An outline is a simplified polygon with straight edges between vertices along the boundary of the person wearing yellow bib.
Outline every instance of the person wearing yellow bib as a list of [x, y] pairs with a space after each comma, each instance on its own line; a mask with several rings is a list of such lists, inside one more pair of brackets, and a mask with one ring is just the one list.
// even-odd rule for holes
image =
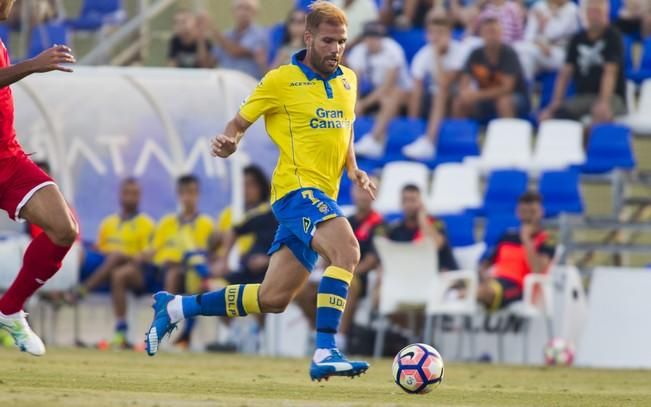
[[141, 188], [136, 178], [127, 178], [121, 182], [119, 194], [120, 211], [105, 218], [100, 225], [96, 242], [96, 250], [90, 250], [85, 253], [85, 264], [93, 263], [98, 265], [95, 271], [78, 287], [73, 290], [69, 299], [73, 301], [77, 301], [106, 282], [110, 283], [114, 312], [116, 320], [115, 334], [111, 342], [111, 347], [122, 348], [128, 347], [126, 337], [128, 326], [126, 321], [127, 307], [127, 301], [126, 297], [129, 290], [139, 292], [143, 290], [147, 282], [147, 271], [142, 262], [145, 251], [149, 248], [155, 225], [154, 220], [148, 215], [140, 211], [139, 207], [141, 195]]

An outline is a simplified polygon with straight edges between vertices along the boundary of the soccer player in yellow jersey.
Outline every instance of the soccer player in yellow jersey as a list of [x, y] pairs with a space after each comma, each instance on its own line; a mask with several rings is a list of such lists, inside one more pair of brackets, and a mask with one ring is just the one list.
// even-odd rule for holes
[[293, 56], [292, 63], [270, 71], [262, 80], [221, 134], [212, 141], [212, 155], [224, 158], [233, 154], [246, 129], [263, 115], [267, 131], [280, 150], [280, 156], [272, 180], [272, 209], [279, 223], [275, 240], [270, 250], [271, 260], [263, 284], [231, 285], [222, 290], [197, 296], [179, 297], [162, 292], [155, 295], [155, 317], [146, 338], [146, 349], [150, 355], [154, 355], [162, 338], [182, 319], [199, 315], [242, 316], [251, 313], [281, 313], [307, 280], [319, 254], [330, 262], [319, 287], [316, 322], [316, 347], [309, 374], [313, 380], [327, 379], [331, 376], [356, 376], [368, 370], [368, 363], [348, 361], [336, 347], [334, 338], [345, 306], [348, 288], [359, 259], [359, 245], [348, 222], [336, 202], [340, 178], [345, 167], [352, 180], [370, 195], [374, 195], [375, 187], [365, 172], [358, 168], [352, 147], [354, 112], [356, 100], [357, 82], [354, 72], [340, 64], [347, 42], [347, 22], [345, 14], [326, 0], [313, 3], [306, 20], [305, 40], [306, 48]]
[[141, 290], [145, 284], [144, 269], [142, 263], [143, 255], [150, 245], [155, 225], [153, 219], [139, 210], [141, 191], [138, 181], [133, 178], [127, 178], [121, 182], [119, 195], [120, 211], [104, 219], [100, 225], [96, 244], [99, 254], [91, 251], [86, 253], [86, 259], [100, 264], [95, 271], [82, 285], [74, 290], [70, 299], [77, 300], [109, 280], [111, 287], [111, 291], [116, 322], [115, 335], [111, 342], [112, 347], [122, 348], [127, 347], [126, 335], [128, 327], [126, 320], [127, 305], [126, 294], [128, 290]]

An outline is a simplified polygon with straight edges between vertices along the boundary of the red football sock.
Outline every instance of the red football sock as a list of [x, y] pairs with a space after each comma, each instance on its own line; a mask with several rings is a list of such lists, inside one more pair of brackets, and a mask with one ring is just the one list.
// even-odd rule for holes
[[12, 314], [21, 310], [27, 299], [61, 268], [61, 264], [63, 259], [71, 247], [64, 247], [55, 245], [45, 233], [40, 233], [30, 244], [24, 253], [23, 265], [12, 285], [0, 299], [0, 312], [6, 315]]

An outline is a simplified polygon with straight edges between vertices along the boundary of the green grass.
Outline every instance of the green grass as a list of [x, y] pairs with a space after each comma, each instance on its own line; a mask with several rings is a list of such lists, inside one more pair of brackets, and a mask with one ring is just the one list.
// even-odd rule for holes
[[566, 368], [527, 368], [504, 366], [451, 364], [446, 366], [446, 380], [437, 390], [425, 396], [405, 395], [390, 379], [390, 360], [375, 361], [367, 375], [354, 380], [337, 378], [319, 384], [310, 382], [307, 373], [307, 360], [273, 359], [234, 355], [194, 354], [162, 354], [150, 359], [143, 353], [121, 352], [101, 352], [89, 350], [51, 349], [46, 357], [36, 358], [10, 350], [0, 350], [1, 365], [0, 384], [3, 406], [76, 406], [93, 407], [116, 406], [226, 406], [230, 407], [253, 406], [432, 406], [649, 406], [651, 401], [651, 371], [615, 371]]

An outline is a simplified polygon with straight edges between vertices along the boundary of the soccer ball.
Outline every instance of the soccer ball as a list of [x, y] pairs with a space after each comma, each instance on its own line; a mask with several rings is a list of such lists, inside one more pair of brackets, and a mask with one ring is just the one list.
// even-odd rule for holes
[[573, 363], [574, 355], [574, 350], [573, 346], [562, 338], [554, 338], [548, 342], [544, 349], [544, 355], [545, 363], [550, 366], [557, 365], [564, 366], [568, 366]]
[[430, 345], [419, 343], [406, 346], [394, 358], [392, 371], [395, 383], [406, 392], [412, 394], [423, 394], [428, 393], [441, 383], [444, 373], [444, 366], [442, 358], [438, 351]]

